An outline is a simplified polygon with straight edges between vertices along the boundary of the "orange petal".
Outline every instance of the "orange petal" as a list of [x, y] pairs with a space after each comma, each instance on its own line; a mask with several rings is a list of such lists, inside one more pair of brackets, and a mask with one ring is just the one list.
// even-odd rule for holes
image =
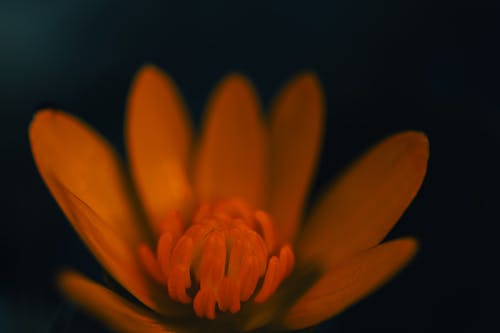
[[315, 75], [311, 73], [302, 73], [285, 86], [276, 99], [272, 109], [271, 120], [270, 145], [270, 182], [270, 198], [269, 210], [274, 219], [278, 229], [281, 243], [293, 241], [295, 237], [302, 212], [304, 203], [316, 163], [323, 133], [324, 111], [324, 102], [321, 87]]
[[71, 301], [80, 305], [87, 311], [101, 320], [110, 328], [117, 331], [127, 333], [135, 333], [139, 332], [150, 333], [167, 333], [173, 331], [157, 320], [152, 314], [125, 300], [121, 297], [104, 287], [75, 272], [68, 271], [61, 274], [58, 279], [58, 283], [63, 292]]
[[132, 245], [144, 242], [146, 236], [145, 231], [141, 225], [134, 209], [122, 167], [118, 157], [103, 138], [80, 120], [68, 114], [52, 110], [44, 110], [37, 113], [31, 123], [29, 131], [32, 151], [38, 170], [54, 196], [56, 190], [46, 181], [49, 174], [54, 177], [79, 198], [92, 208], [115, 234], [130, 241]]
[[126, 140], [133, 176], [147, 213], [156, 229], [168, 213], [175, 209], [186, 212], [189, 208], [192, 197], [192, 191], [187, 179], [188, 171], [187, 167], [190, 155], [191, 137], [191, 131], [187, 113], [180, 95], [171, 79], [158, 69], [152, 66], [143, 66], [137, 74], [131, 89], [128, 104], [125, 129], [126, 133]]
[[166, 296], [161, 293], [159, 287], [154, 285], [147, 278], [140, 266], [133, 248], [124, 239], [117, 236], [102, 220], [92, 209], [73, 193], [66, 188], [55, 179], [48, 176], [46, 180], [49, 186], [54, 189], [54, 195], [57, 201], [79, 235], [94, 255], [108, 272], [123, 286], [133, 295], [147, 306], [160, 312], [165, 312], [165, 308], [167, 300]]
[[339, 313], [367, 295], [386, 282], [412, 258], [417, 249], [417, 243], [414, 239], [408, 238], [385, 243], [359, 254], [335, 267], [331, 268], [307, 293], [302, 296], [294, 306], [289, 310], [284, 319], [284, 325], [289, 329], [300, 329], [317, 324]]
[[196, 166], [195, 177], [196, 188], [201, 199], [205, 201], [233, 197], [241, 198], [258, 207], [262, 205], [267, 168], [267, 157], [264, 126], [260, 115], [258, 99], [249, 81], [239, 74], [233, 74], [224, 79], [219, 85], [210, 99], [208, 104], [201, 143]]
[[297, 253], [300, 260], [318, 259], [324, 263], [331, 264], [360, 251], [377, 245], [384, 238], [401, 216], [416, 194], [425, 175], [428, 157], [428, 140], [423, 133], [409, 131], [394, 135], [384, 140], [373, 148], [352, 166], [326, 194], [313, 211], [310, 220], [306, 222], [303, 237], [299, 240]]

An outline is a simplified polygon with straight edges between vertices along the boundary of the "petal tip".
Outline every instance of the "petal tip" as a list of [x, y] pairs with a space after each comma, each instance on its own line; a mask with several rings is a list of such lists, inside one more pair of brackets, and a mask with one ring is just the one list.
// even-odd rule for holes
[[427, 167], [430, 151], [429, 140], [425, 133], [417, 131], [412, 131], [408, 133], [409, 137], [408, 141], [415, 155], [415, 165], [423, 170], [424, 174]]
[[420, 246], [419, 242], [416, 238], [412, 237], [407, 237], [392, 241], [395, 243], [399, 243], [402, 249], [402, 253], [404, 254], [406, 258], [406, 262], [410, 261], [415, 258], [415, 257], [418, 252]]
[[412, 135], [415, 141], [427, 146], [429, 145], [429, 141], [427, 136], [424, 132], [420, 131], [409, 131], [408, 133]]
[[[253, 110], [257, 110], [260, 109], [260, 103], [258, 99], [258, 96], [250, 79], [238, 72], [230, 73], [223, 77], [216, 86], [208, 100], [206, 109], [209, 110], [213, 109], [216, 113], [221, 112], [234, 115], [234, 106], [249, 108]], [[205, 116], [209, 115], [212, 112], [205, 112]]]
[[[323, 123], [325, 115], [325, 101], [324, 94], [321, 82], [315, 72], [311, 70], [305, 70], [295, 75], [285, 83], [280, 92], [275, 99], [272, 109], [282, 109], [289, 110], [285, 113], [289, 113], [291, 109], [301, 113], [305, 112], [314, 116], [315, 122]], [[275, 112], [273, 117], [277, 117], [279, 112]]]
[[71, 295], [71, 291], [75, 289], [75, 285], [79, 283], [87, 281], [87, 278], [86, 278], [77, 272], [70, 269], [63, 269], [58, 271], [55, 275], [55, 284], [60, 292], [64, 295], [72, 300]]
[[71, 270], [63, 269], [61, 270], [60, 270], [55, 274], [55, 278], [57, 285], [64, 288], [64, 287], [68, 282], [70, 280], [78, 276], [78, 274]]
[[34, 114], [30, 124], [32, 126], [36, 123], [40, 123], [41, 121], [45, 121], [53, 117], [55, 117], [61, 112], [54, 109], [48, 108], [37, 110]]
[[139, 75], [156, 74], [164, 72], [157, 66], [151, 63], [146, 63], [142, 65], [141, 65], [137, 71], [137, 76]]
[[142, 86], [146, 83], [151, 82], [156, 84], [157, 81], [162, 81], [166, 80], [169, 81], [168, 75], [161, 69], [157, 66], [149, 63], [145, 63], [136, 72], [132, 83], [132, 87], [139, 85]]
[[428, 138], [424, 132], [410, 130], [396, 134], [388, 139], [391, 141], [403, 151], [414, 161], [413, 165], [418, 173], [424, 175], [426, 170], [430, 151]]
[[395, 136], [399, 136], [400, 140], [406, 142], [410, 147], [414, 147], [417, 149], [424, 151], [428, 151], [429, 149], [429, 141], [427, 136], [424, 132], [411, 130], [410, 131], [406, 131], [398, 134]]
[[301, 72], [300, 72], [295, 76], [294, 81], [300, 84], [301, 86], [302, 87], [311, 89], [312, 88], [316, 88], [317, 90], [321, 90], [321, 83], [319, 78], [316, 72], [312, 70], [305, 70]]
[[289, 80], [287, 85], [289, 91], [293, 94], [310, 97], [323, 101], [323, 94], [322, 85], [320, 80], [318, 76], [314, 71], [310, 70], [305, 70], [297, 74]]
[[254, 90], [250, 79], [243, 74], [238, 72], [234, 72], [226, 75], [222, 78], [218, 86], [218, 90], [221, 91], [228, 89], [230, 89], [232, 93], [245, 93], [249, 90]]
[[36, 135], [47, 126], [49, 126], [63, 117], [70, 116], [65, 113], [61, 111], [54, 109], [48, 108], [38, 110], [34, 115], [29, 125], [28, 133], [29, 131], [29, 137], [31, 141], [34, 140], [34, 136]]

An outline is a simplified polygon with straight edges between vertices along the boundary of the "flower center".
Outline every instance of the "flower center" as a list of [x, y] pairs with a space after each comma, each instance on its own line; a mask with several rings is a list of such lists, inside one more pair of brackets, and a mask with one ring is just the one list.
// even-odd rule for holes
[[193, 307], [197, 316], [215, 319], [215, 310], [216, 304], [220, 311], [235, 313], [239, 311], [241, 303], [246, 301], [254, 295], [254, 301], [258, 303], [266, 301], [293, 269], [295, 259], [290, 244], [278, 245], [276, 241], [274, 225], [270, 215], [261, 210], [253, 210], [241, 200], [232, 199], [200, 206], [193, 216], [191, 223], [186, 225], [178, 212], [171, 213], [161, 226], [155, 254], [146, 244], [139, 247], [139, 257], [143, 266], [150, 276], [160, 283], [166, 286], [171, 299], [186, 304], [193, 302]]

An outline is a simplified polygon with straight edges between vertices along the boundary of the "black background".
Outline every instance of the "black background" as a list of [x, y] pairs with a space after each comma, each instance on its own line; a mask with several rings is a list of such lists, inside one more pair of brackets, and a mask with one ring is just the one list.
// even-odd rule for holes
[[225, 74], [237, 70], [251, 77], [263, 101], [267, 106], [274, 92], [293, 74], [306, 68], [316, 71], [324, 86], [328, 109], [326, 138], [314, 193], [328, 184], [335, 174], [371, 144], [392, 133], [407, 129], [423, 130], [429, 136], [431, 149], [428, 173], [420, 193], [389, 237], [412, 234], [421, 240], [421, 250], [415, 261], [392, 282], [340, 315], [320, 326], [317, 331], [354, 332], [378, 331], [391, 332], [489, 332], [497, 329], [500, 312], [499, 179], [500, 129], [499, 68], [500, 3], [493, 1], [395, 1], [347, 0], [317, 1], [244, 1], [154, 2], [110, 1], [0, 1], [0, 147], [1, 151], [0, 308], [0, 332], [84, 332], [101, 327], [64, 301], [53, 288], [53, 278], [59, 267], [70, 266], [98, 278], [100, 269], [65, 220], [40, 179], [31, 158], [27, 136], [27, 128], [35, 110], [45, 105], [60, 107], [90, 122], [123, 151], [122, 128], [124, 104], [131, 78], [141, 64], [151, 61], [174, 76], [198, 125], [205, 100], [214, 84]]

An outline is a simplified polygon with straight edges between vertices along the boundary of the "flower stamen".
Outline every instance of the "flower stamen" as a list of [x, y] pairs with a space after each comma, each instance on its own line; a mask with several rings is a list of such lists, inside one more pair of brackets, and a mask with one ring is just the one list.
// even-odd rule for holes
[[[241, 200], [231, 199], [209, 204], [202, 204], [194, 214], [190, 225], [185, 229], [183, 220], [178, 212], [173, 212], [167, 216], [164, 223], [160, 225], [160, 235], [156, 245], [156, 256], [146, 244], [139, 247], [139, 258], [146, 272], [156, 281], [166, 286], [169, 295], [172, 300], [186, 304], [193, 302], [194, 311], [197, 316], [212, 319], [216, 317], [216, 305], [221, 312], [237, 313], [241, 307], [241, 303], [249, 300], [255, 293], [254, 302], [263, 303], [274, 293], [281, 283], [292, 271], [294, 264], [294, 254], [289, 244], [278, 246], [272, 216], [261, 210], [254, 211]], [[261, 279], [261, 290], [255, 291]]]
[[157, 259], [152, 251], [149, 246], [143, 244], [143, 245], [139, 246], [138, 253], [139, 253], [139, 257], [145, 269], [152, 278], [161, 284], [164, 280], [164, 277], [160, 268], [158, 264]]

